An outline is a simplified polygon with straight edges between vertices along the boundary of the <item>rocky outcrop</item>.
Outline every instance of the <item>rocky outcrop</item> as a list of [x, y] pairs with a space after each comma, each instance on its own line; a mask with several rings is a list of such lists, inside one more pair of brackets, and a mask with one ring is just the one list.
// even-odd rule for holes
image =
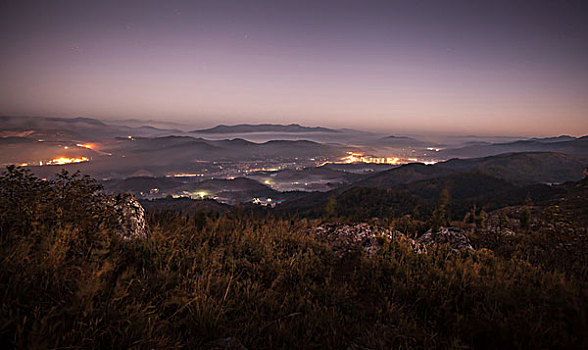
[[378, 252], [383, 242], [383, 238], [391, 239], [395, 236], [399, 235], [400, 233], [388, 229], [384, 229], [372, 226], [366, 223], [352, 224], [329, 223], [315, 227], [310, 230], [311, 234], [320, 240], [328, 243], [332, 247], [334, 251], [340, 254], [349, 254], [361, 250], [365, 251], [368, 255], [372, 255]]
[[366, 223], [350, 224], [331, 223], [318, 226], [310, 230], [310, 234], [322, 241], [326, 242], [332, 247], [334, 251], [341, 255], [349, 254], [360, 251], [363, 251], [370, 256], [374, 255], [380, 250], [386, 239], [390, 240], [395, 239], [400, 239], [407, 243], [412, 250], [418, 253], [426, 252], [426, 247], [422, 244], [415, 240], [398, 231], [370, 225]]
[[478, 234], [483, 235], [491, 235], [496, 237], [501, 236], [513, 236], [516, 234], [513, 230], [508, 227], [506, 227], [498, 225], [491, 225], [489, 224], [484, 227], [478, 230]]
[[459, 228], [453, 227], [442, 227], [434, 232], [430, 229], [417, 240], [421, 243], [429, 246], [436, 245], [448, 245], [449, 249], [454, 252], [467, 251], [474, 251], [470, 241], [467, 236], [465, 231]]
[[147, 226], [145, 219], [145, 212], [142, 206], [133, 196], [126, 194], [119, 194], [108, 199], [108, 204], [112, 206], [116, 213], [117, 229], [121, 237], [126, 240], [130, 240], [146, 238], [148, 233]]
[[341, 255], [350, 254], [356, 252], [363, 251], [371, 256], [377, 253], [381, 248], [385, 240], [400, 239], [406, 243], [415, 252], [420, 254], [426, 252], [428, 246], [433, 246], [448, 245], [451, 252], [470, 252], [475, 251], [464, 230], [453, 227], [442, 227], [436, 231], [429, 230], [417, 240], [413, 239], [398, 231], [374, 226], [365, 223], [353, 224], [347, 224], [331, 223], [315, 227], [310, 230], [310, 234], [322, 241], [326, 242], [332, 247], [334, 251]]

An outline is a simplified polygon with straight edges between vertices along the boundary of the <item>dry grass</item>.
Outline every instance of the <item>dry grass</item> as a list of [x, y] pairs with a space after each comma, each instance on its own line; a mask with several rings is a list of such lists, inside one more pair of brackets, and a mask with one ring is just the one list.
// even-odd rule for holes
[[[546, 267], [521, 253], [528, 251], [531, 240], [517, 242], [515, 255], [503, 256], [486, 253], [451, 255], [444, 249], [432, 250], [427, 254], [416, 255], [401, 241], [387, 241], [381, 251], [371, 259], [361, 254], [339, 257], [326, 244], [315, 241], [305, 233], [314, 222], [248, 217], [229, 213], [223, 216], [200, 217], [170, 214], [150, 214], [152, 233], [147, 240], [128, 242], [120, 240], [108, 225], [108, 219], [94, 214], [82, 220], [72, 206], [58, 205], [55, 201], [37, 202], [55, 190], [51, 185], [39, 187], [34, 195], [30, 193], [31, 179], [9, 184], [6, 173], [1, 179], [3, 188], [13, 187], [12, 199], [18, 197], [18, 191], [26, 191], [31, 200], [21, 198], [22, 214], [40, 218], [49, 213], [63, 212], [59, 219], [38, 221], [16, 216], [0, 216], [0, 342], [16, 348], [197, 348], [214, 339], [233, 335], [249, 348], [344, 348], [352, 344], [370, 348], [586, 348], [586, 282], [579, 277]], [[73, 184], [77, 196], [91, 198]], [[13, 203], [2, 198], [0, 204], [8, 209]]]

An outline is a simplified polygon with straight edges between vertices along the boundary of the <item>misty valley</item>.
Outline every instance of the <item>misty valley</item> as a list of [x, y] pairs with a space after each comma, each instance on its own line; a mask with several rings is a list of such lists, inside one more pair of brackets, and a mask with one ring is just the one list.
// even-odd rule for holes
[[[149, 125], [133, 126], [112, 125], [95, 119], [31, 118], [0, 117], [2, 136], [0, 163], [4, 166], [12, 164], [27, 168], [40, 177], [49, 177], [61, 171], [80, 172], [98, 179], [109, 193], [128, 192], [143, 200], [174, 198], [210, 199], [229, 205], [255, 204], [269, 206], [301, 200], [304, 195], [317, 196], [316, 192], [337, 193], [354, 186], [372, 186], [382, 188], [412, 183], [423, 179], [475, 172], [521, 186], [538, 184], [554, 184], [581, 180], [588, 153], [588, 139], [564, 136], [556, 138], [495, 140], [491, 137], [437, 137], [424, 141], [413, 137], [381, 135], [360, 131], [271, 124], [226, 126], [200, 130], [159, 129]], [[468, 161], [458, 161], [455, 157], [472, 159]]]

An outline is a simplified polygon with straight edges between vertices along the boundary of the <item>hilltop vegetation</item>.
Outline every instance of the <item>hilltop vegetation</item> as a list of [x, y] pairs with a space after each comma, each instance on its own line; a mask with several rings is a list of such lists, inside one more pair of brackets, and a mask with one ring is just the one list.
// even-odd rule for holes
[[[27, 348], [208, 348], [208, 342], [229, 337], [249, 348], [345, 348], [349, 346], [371, 348], [584, 348], [588, 345], [586, 312], [588, 269], [586, 227], [553, 203], [543, 207], [530, 204], [493, 213], [472, 212], [471, 217], [451, 224], [471, 231], [470, 238], [478, 252], [454, 254], [442, 246], [418, 254], [401, 239], [383, 239], [381, 249], [371, 256], [360, 250], [338, 255], [328, 243], [309, 234], [309, 230], [325, 220], [340, 221], [336, 216], [315, 220], [252, 216], [236, 209], [218, 213], [212, 209], [182, 212], [161, 211], [149, 213], [150, 235], [145, 240], [121, 240], [112, 224], [109, 208], [103, 205], [99, 186], [89, 178], [64, 174], [45, 182], [20, 169], [9, 168], [0, 177], [0, 342], [10, 347]], [[429, 226], [429, 218], [402, 217], [389, 219], [375, 218], [372, 225], [396, 228], [408, 234], [418, 234], [419, 228]]]

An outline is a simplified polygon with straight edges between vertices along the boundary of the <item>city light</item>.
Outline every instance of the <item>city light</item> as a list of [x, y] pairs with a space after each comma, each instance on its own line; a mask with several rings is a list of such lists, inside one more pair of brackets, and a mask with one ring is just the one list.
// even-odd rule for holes
[[193, 173], [177, 173], [175, 174], [167, 174], [166, 177], [203, 177], [204, 175], [205, 174]]
[[90, 149], [94, 149], [95, 147], [95, 145], [90, 143], [86, 143], [88, 144], [76, 144], [76, 146], [83, 148]]
[[63, 157], [59, 157], [46, 162], [46, 165], [62, 165], [75, 163], [88, 162], [89, 158], [85, 157], [71, 158]]
[[347, 152], [347, 156], [346, 156], [341, 159], [342, 163], [348, 164], [359, 163], [367, 163], [384, 164], [395, 165], [400, 164], [400, 158], [396, 157], [381, 157], [367, 156], [362, 152]]

